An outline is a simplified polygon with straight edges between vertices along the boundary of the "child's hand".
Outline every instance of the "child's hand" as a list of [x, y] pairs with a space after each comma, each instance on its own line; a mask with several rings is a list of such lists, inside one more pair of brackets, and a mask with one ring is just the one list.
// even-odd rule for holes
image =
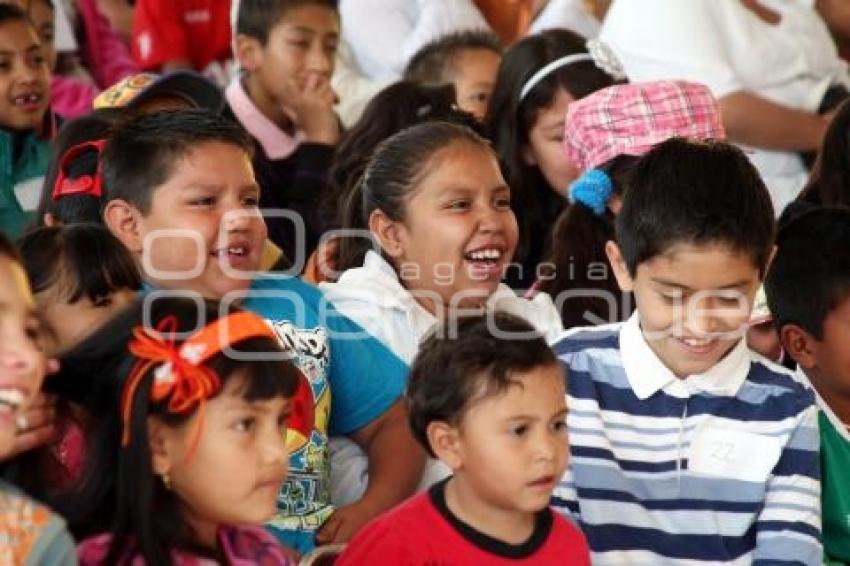
[[56, 431], [55, 421], [56, 417], [55, 406], [56, 402], [54, 398], [40, 391], [26, 410], [18, 415], [17, 432], [13, 449], [7, 458], [11, 459], [19, 455], [49, 442], [54, 439]]
[[380, 511], [363, 500], [338, 508], [317, 533], [316, 538], [317, 544], [345, 543], [349, 542], [353, 535], [369, 521], [379, 515]]
[[303, 130], [307, 141], [330, 145], [334, 145], [339, 141], [340, 133], [339, 119], [333, 109], [336, 99], [336, 95], [331, 87], [329, 79], [311, 73], [303, 87], [299, 87], [294, 80], [290, 82], [289, 94], [287, 96], [287, 107], [290, 111], [298, 129]]

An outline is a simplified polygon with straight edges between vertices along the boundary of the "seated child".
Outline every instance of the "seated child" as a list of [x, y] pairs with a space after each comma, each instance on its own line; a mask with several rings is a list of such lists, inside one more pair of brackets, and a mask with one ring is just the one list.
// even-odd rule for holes
[[40, 198], [42, 180], [48, 165], [50, 150], [49, 139], [52, 135], [52, 118], [48, 110], [49, 98], [49, 72], [37, 33], [24, 12], [14, 4], [0, 4], [0, 89], [4, 94], [0, 103], [0, 231], [11, 237], [18, 237], [31, 220]]
[[481, 30], [469, 30], [456, 32], [439, 38], [424, 46], [408, 61], [402, 78], [427, 85], [453, 84], [456, 90], [457, 104], [459, 108], [474, 115], [478, 121], [483, 121], [486, 114], [501, 60], [502, 47], [498, 38], [491, 33]]
[[570, 104], [567, 110], [564, 143], [567, 161], [573, 165], [580, 176], [570, 184], [568, 194], [571, 204], [555, 221], [548, 252], [535, 288], [549, 294], [560, 307], [562, 319], [566, 328], [626, 320], [633, 311], [630, 296], [620, 293], [605, 254], [605, 244], [614, 236], [614, 222], [622, 202], [622, 196], [628, 185], [628, 176], [638, 158], [660, 142], [676, 136], [698, 139], [724, 139], [725, 135], [717, 102], [706, 86], [682, 81], [652, 81], [612, 86], [602, 89]]
[[564, 372], [543, 339], [526, 322], [506, 314], [494, 313], [454, 320], [426, 340], [412, 367], [408, 392], [411, 426], [420, 444], [450, 467], [454, 475], [370, 523], [349, 545], [339, 561], [340, 566], [358, 566], [366, 564], [450, 564], [454, 566], [526, 564], [590, 565], [586, 541], [576, 528], [549, 508], [550, 495], [568, 461]]
[[616, 239], [605, 248], [621, 290], [634, 293], [637, 311], [625, 323], [572, 330], [553, 347], [562, 361], [570, 366], [568, 391], [571, 467], [554, 493], [553, 505], [577, 519], [588, 539], [593, 564], [778, 563], [817, 565], [821, 560], [817, 422], [813, 396], [785, 370], [750, 352], [744, 340], [755, 295], [773, 251], [775, 224], [772, 204], [765, 185], [742, 151], [722, 142], [691, 142], [675, 137], [656, 146], [636, 164], [616, 222]]
[[[16, 450], [18, 421], [40, 390], [42, 381], [50, 365], [43, 351], [46, 331], [35, 310], [35, 306], [19, 256], [9, 241], [0, 234], [0, 352], [0, 461], [7, 460]], [[67, 532], [63, 521], [48, 509], [25, 496], [18, 488], [0, 479], [0, 565], [50, 564], [75, 565], [74, 544]]]
[[831, 565], [850, 563], [850, 486], [847, 473], [850, 463], [850, 375], [847, 368], [848, 320], [850, 316], [850, 255], [847, 244], [850, 233], [850, 213], [845, 209], [817, 209], [802, 214], [781, 229], [777, 241], [778, 249], [765, 282], [767, 298], [784, 349], [798, 364], [797, 377], [814, 387], [819, 410], [818, 421], [820, 430], [823, 538], [825, 563]]
[[279, 246], [300, 272], [324, 231], [318, 207], [327, 186], [327, 176], [335, 146], [340, 138], [340, 124], [333, 107], [336, 96], [330, 85], [339, 38], [339, 17], [334, 0], [241, 0], [237, 8], [234, 41], [242, 73], [225, 91], [229, 107], [225, 112], [242, 124], [255, 140], [254, 169], [261, 191], [260, 200], [271, 240]]
[[[259, 210], [259, 191], [251, 166], [251, 140], [238, 124], [205, 110], [183, 110], [141, 116], [113, 133], [102, 155], [104, 180], [107, 191], [104, 216], [107, 225], [141, 264], [148, 288], [243, 305], [266, 319], [311, 385], [306, 402], [315, 407], [315, 419], [307, 434], [291, 433], [290, 475], [278, 498], [279, 513], [270, 524], [275, 533], [302, 552], [312, 549], [319, 531], [319, 542], [345, 541], [368, 520], [410, 495], [421, 477], [425, 457], [406, 425], [406, 409], [401, 399], [408, 368], [384, 346], [330, 306], [319, 290], [290, 275], [257, 275], [266, 229]], [[350, 437], [369, 454], [370, 485], [362, 499], [335, 512], [330, 503], [328, 435]]]
[[419, 348], [419, 342], [438, 321], [463, 309], [478, 308], [485, 304], [500, 310], [507, 310], [527, 319], [552, 341], [562, 330], [559, 317], [547, 294], [541, 293], [532, 301], [518, 297], [500, 282], [517, 246], [517, 222], [511, 207], [511, 191], [502, 177], [496, 155], [488, 143], [468, 128], [443, 122], [426, 122], [403, 130], [378, 145], [364, 171], [362, 180], [348, 197], [344, 228], [355, 229], [366, 226], [378, 245], [374, 250], [367, 236], [341, 238], [338, 268], [342, 272], [337, 282], [320, 285], [337, 308], [390, 347], [402, 359], [410, 363]]
[[[80, 564], [93, 566], [119, 563], [188, 564], [203, 558], [227, 564], [254, 563], [291, 565], [286, 553], [261, 525], [276, 512], [276, 499], [287, 472], [288, 452], [284, 436], [293, 410], [293, 398], [303, 378], [291, 361], [284, 360], [273, 330], [258, 315], [183, 298], [161, 297], [151, 301], [139, 300], [86, 340], [64, 360], [68, 370], [57, 375], [57, 388], [91, 410], [99, 425], [92, 437], [82, 482], [70, 489], [65, 501], [77, 534], [85, 538], [78, 546]], [[101, 370], [79, 375], [79, 366], [86, 360], [102, 361]]]

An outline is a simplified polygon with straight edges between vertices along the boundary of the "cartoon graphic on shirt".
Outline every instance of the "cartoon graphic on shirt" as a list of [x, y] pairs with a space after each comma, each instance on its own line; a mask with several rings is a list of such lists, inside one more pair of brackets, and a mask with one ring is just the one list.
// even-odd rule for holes
[[[328, 438], [328, 422], [330, 410], [330, 391], [327, 378], [329, 359], [328, 335], [324, 328], [302, 329], [285, 320], [269, 321], [285, 351], [293, 353], [292, 361], [304, 376], [309, 384], [309, 389], [302, 387], [296, 397], [296, 413], [300, 413], [300, 422], [290, 424], [286, 439], [290, 452], [289, 474], [278, 495], [278, 513], [268, 525], [278, 530], [317, 531], [333, 512], [330, 502]], [[298, 410], [299, 405], [307, 411]]]

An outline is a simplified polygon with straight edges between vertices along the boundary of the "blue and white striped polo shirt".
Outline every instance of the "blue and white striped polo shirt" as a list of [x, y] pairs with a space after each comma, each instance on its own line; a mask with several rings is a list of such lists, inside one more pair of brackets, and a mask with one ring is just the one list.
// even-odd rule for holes
[[568, 365], [568, 420], [571, 448], [571, 464], [553, 496], [553, 506], [577, 520], [587, 536], [594, 564], [794, 564], [817, 565], [822, 561], [817, 413], [813, 393], [794, 380], [790, 373], [749, 351], [743, 340], [708, 372], [678, 380], [644, 341], [636, 314], [626, 323], [570, 331], [553, 346], [561, 361]]

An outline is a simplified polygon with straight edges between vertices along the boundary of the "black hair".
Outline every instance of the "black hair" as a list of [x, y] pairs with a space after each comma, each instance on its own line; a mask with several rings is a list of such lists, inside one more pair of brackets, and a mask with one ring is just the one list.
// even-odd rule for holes
[[497, 36], [491, 32], [483, 30], [464, 30], [445, 35], [434, 40], [420, 48], [411, 58], [408, 62], [403, 73], [403, 79], [429, 85], [451, 83], [457, 56], [465, 50], [488, 50], [500, 56], [503, 51], [502, 43]]
[[255, 38], [263, 45], [267, 44], [271, 30], [278, 24], [287, 11], [305, 5], [316, 5], [325, 7], [338, 13], [336, 0], [239, 0], [238, 9], [235, 21], [235, 33]]
[[342, 206], [361, 178], [374, 149], [379, 143], [405, 128], [422, 122], [437, 121], [453, 122], [477, 130], [479, 126], [472, 115], [455, 107], [455, 91], [453, 85], [425, 86], [409, 81], [401, 81], [392, 84], [383, 89], [367, 104], [362, 115], [350, 130], [345, 133], [335, 151], [330, 173], [329, 189], [324, 198], [322, 206], [327, 225], [338, 227], [344, 223]]
[[845, 101], [840, 107], [830, 122], [828, 127], [818, 156], [813, 167], [810, 178], [806, 186], [797, 199], [825, 206], [845, 206], [850, 207], [850, 101]]
[[239, 124], [207, 109], [182, 109], [158, 112], [133, 119], [114, 131], [107, 144], [101, 157], [104, 182], [106, 186], [105, 204], [112, 200], [121, 199], [133, 205], [143, 214], [149, 214], [152, 204], [154, 190], [167, 181], [172, 174], [175, 165], [198, 146], [210, 142], [219, 142], [234, 146], [253, 156], [253, 140]]
[[[84, 467], [80, 480], [66, 492], [58, 495], [51, 502], [66, 518], [76, 537], [80, 538], [110, 531], [114, 537], [104, 563], [117, 563], [130, 547], [149, 565], [171, 565], [171, 549], [210, 552], [200, 548], [185, 518], [185, 512], [176, 494], [164, 486], [153, 473], [147, 426], [148, 417], [157, 417], [167, 426], [178, 426], [192, 416], [171, 414], [167, 409], [168, 398], [155, 402], [149, 396], [155, 367], [142, 376], [132, 401], [128, 446], [122, 446], [123, 422], [120, 409], [121, 391], [137, 359], [127, 351], [132, 329], [149, 321], [153, 327], [168, 316], [177, 318], [177, 332], [185, 333], [217, 320], [222, 313], [219, 305], [209, 302], [199, 304], [190, 298], [159, 297], [147, 303], [141, 298], [72, 350], [62, 356], [60, 373], [50, 380], [49, 389], [63, 397], [81, 404], [97, 421], [88, 442]], [[232, 345], [238, 352], [269, 355], [249, 361], [232, 358], [221, 352], [204, 364], [217, 373], [224, 388], [228, 380], [237, 376], [246, 381], [238, 392], [248, 401], [294, 396], [300, 373], [290, 361], [281, 361], [279, 342], [270, 338], [250, 338]]]
[[427, 439], [427, 429], [430, 423], [440, 421], [456, 425], [473, 402], [502, 392], [518, 382], [516, 373], [528, 372], [533, 369], [557, 364], [557, 360], [545, 340], [528, 322], [507, 313], [496, 312], [483, 315], [463, 317], [448, 320], [445, 326], [434, 331], [423, 341], [411, 367], [406, 396], [409, 408], [409, 421], [414, 436], [431, 455], [436, 456]]
[[18, 241], [28, 276], [34, 293], [40, 293], [58, 285], [62, 286], [59, 294], [72, 304], [86, 297], [95, 305], [103, 304], [114, 293], [120, 290], [137, 290], [141, 288], [142, 279], [135, 261], [123, 244], [102, 225], [92, 224], [78, 224], [74, 225], [40, 228], [27, 234]]
[[[578, 34], [565, 30], [549, 30], [525, 38], [513, 45], [504, 54], [497, 78], [485, 123], [499, 155], [505, 177], [514, 194], [514, 206], [520, 229], [520, 236], [516, 259], [526, 264], [524, 270], [533, 269], [543, 254], [554, 221], [566, 205], [566, 201], [549, 186], [538, 167], [525, 163], [524, 152], [530, 143], [528, 135], [541, 112], [552, 105], [560, 88], [566, 90], [573, 99], [579, 99], [615, 83], [613, 78], [590, 61], [577, 62], [557, 69], [545, 77], [520, 101], [520, 94], [527, 81], [544, 66], [564, 56], [587, 53], [586, 40]], [[533, 273], [523, 273], [522, 280], [533, 279]]]
[[672, 138], [657, 145], [636, 163], [616, 224], [616, 238], [629, 273], [634, 276], [640, 264], [664, 253], [677, 244], [721, 244], [748, 255], [763, 278], [774, 242], [776, 227], [773, 205], [763, 180], [741, 149], [722, 141], [691, 141], [681, 138]]
[[[496, 157], [489, 143], [469, 128], [448, 122], [435, 121], [418, 124], [400, 131], [379, 144], [369, 160], [359, 181], [349, 192], [342, 212], [342, 227], [346, 229], [366, 229], [372, 212], [380, 208], [391, 220], [404, 221], [410, 192], [414, 189], [433, 164], [433, 158], [440, 151], [454, 144], [467, 144]], [[339, 271], [362, 265], [363, 259], [371, 244], [365, 238], [341, 238], [335, 267]]]
[[[609, 264], [605, 251], [605, 244], [615, 237], [614, 215], [607, 207], [603, 215], [598, 215], [582, 202], [575, 202], [566, 208], [556, 221], [552, 234], [550, 248], [541, 266], [538, 290], [549, 294], [559, 306], [563, 324], [567, 328], [590, 325], [589, 315], [608, 322], [614, 322], [627, 318], [632, 312], [619, 311], [623, 297]], [[639, 157], [621, 154], [596, 168], [608, 174], [613, 186], [613, 195], [622, 196], [628, 184], [628, 178]], [[616, 311], [612, 312], [610, 303], [601, 297], [583, 294], [587, 290], [604, 292], [606, 297], [618, 297]], [[580, 292], [579, 296], [558, 297], [562, 293]], [[604, 275], [598, 271], [600, 266], [604, 268]]]
[[803, 213], [782, 227], [777, 235], [777, 251], [766, 277], [764, 286], [769, 307], [776, 327], [780, 330], [788, 324], [795, 324], [819, 340], [824, 338], [823, 324], [828, 315], [850, 297], [850, 248], [847, 244], [850, 239], [850, 209], [833, 207], [823, 208], [819, 207]]
[[[70, 149], [83, 143], [106, 139], [127, 115], [123, 108], [103, 108], [64, 123], [53, 142], [51, 156], [35, 221], [37, 226], [43, 226], [45, 222], [45, 215], [50, 214], [56, 222], [67, 224], [82, 222], [93, 222], [102, 223], [101, 209], [102, 205], [101, 199], [89, 194], [74, 194], [62, 196], [56, 200], [53, 199], [53, 191], [60, 174], [63, 158]], [[97, 173], [100, 160], [100, 153], [92, 148], [66, 163], [66, 177], [73, 180], [87, 175], [94, 177]]]
[[0, 25], [8, 23], [8, 22], [21, 21], [32, 27], [31, 22], [26, 12], [16, 4], [0, 3]]

